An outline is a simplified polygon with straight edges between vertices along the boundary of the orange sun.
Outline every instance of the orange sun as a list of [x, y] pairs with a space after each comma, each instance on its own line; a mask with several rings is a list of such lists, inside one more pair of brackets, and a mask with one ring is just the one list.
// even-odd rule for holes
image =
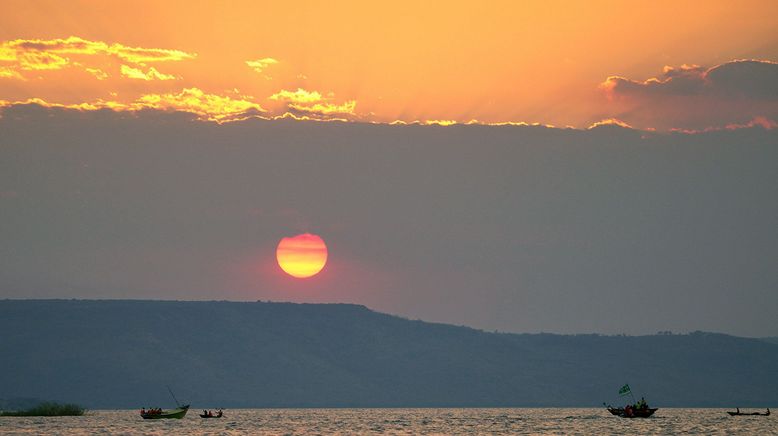
[[325, 265], [327, 260], [328, 250], [322, 238], [317, 235], [307, 233], [289, 237], [285, 237], [279, 242], [276, 253], [277, 261], [282, 270], [293, 277], [300, 278], [305, 278], [313, 276], [320, 272]]

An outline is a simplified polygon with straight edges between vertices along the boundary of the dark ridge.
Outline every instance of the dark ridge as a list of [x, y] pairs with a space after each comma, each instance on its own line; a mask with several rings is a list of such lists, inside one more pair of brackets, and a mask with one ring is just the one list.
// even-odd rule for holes
[[656, 406], [761, 407], [778, 404], [778, 345], [765, 341], [704, 332], [629, 337], [623, 336], [490, 333], [459, 326], [414, 321], [379, 313], [358, 305], [204, 301], [66, 300], [1, 300], [0, 305], [0, 384], [3, 398], [32, 397], [74, 402], [94, 408], [168, 407], [172, 402], [165, 386], [170, 384], [179, 400], [201, 407], [376, 407], [597, 406], [604, 401], [619, 404], [618, 388], [628, 382], [634, 392]]

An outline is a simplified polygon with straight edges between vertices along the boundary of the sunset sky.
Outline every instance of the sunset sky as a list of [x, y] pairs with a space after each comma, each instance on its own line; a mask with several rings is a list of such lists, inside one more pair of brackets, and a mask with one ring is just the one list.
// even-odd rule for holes
[[[0, 1], [0, 298], [102, 298], [322, 302], [356, 303], [406, 317], [512, 332], [619, 333], [707, 330], [754, 336], [778, 336], [778, 231], [778, 1], [632, 2], [234, 2]], [[287, 251], [279, 241], [304, 234], [304, 251]], [[279, 262], [298, 267], [301, 275], [322, 271], [303, 280], [282, 272]]]
[[204, 119], [224, 121], [254, 116], [288, 116], [378, 122], [536, 123], [581, 128], [614, 118], [637, 128], [694, 130], [753, 122], [773, 124], [778, 116], [775, 100], [778, 51], [778, 3], [773, 1], [635, 2], [603, 1], [579, 2], [490, 2], [479, 6], [470, 2], [112, 2], [4, 1], [0, 6], [0, 95], [3, 104], [33, 100], [50, 105], [136, 110], [146, 108], [189, 111]]

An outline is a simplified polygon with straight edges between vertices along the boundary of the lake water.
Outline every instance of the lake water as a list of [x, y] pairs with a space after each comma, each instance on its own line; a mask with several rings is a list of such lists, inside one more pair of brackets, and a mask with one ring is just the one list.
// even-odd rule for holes
[[628, 420], [612, 416], [605, 409], [575, 408], [533, 409], [526, 408], [487, 409], [244, 409], [226, 410], [223, 419], [200, 419], [197, 409], [190, 410], [183, 420], [142, 420], [136, 410], [90, 411], [83, 417], [29, 418], [0, 417], [0, 434], [50, 434], [73, 435], [93, 434], [184, 435], [227, 435], [250, 434], [285, 435], [358, 435], [381, 434], [404, 435], [511, 434], [662, 434], [748, 434], [755, 435], [778, 434], [778, 420], [776, 416], [760, 417], [729, 417], [724, 409], [660, 409], [653, 418]]

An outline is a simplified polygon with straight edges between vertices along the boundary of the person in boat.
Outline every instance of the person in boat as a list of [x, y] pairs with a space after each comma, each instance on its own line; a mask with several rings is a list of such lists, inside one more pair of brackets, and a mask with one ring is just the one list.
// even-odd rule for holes
[[220, 409], [219, 409], [216, 416], [220, 418], [221, 417], [223, 416], [223, 411]]
[[208, 411], [204, 409], [203, 412], [203, 416], [207, 416], [208, 415]]
[[145, 409], [143, 406], [140, 412], [141, 415], [145, 415], [146, 413]]
[[212, 411], [208, 410], [207, 416], [208, 415], [209, 417], [213, 417], [213, 415]]

